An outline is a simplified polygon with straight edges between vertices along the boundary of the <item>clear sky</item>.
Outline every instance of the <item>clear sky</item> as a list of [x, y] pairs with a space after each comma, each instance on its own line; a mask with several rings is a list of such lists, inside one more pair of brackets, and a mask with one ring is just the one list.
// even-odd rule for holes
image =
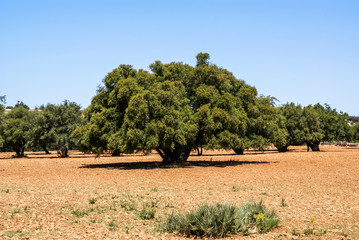
[[32, 108], [49, 103], [60, 103], [65, 99], [79, 103], [83, 108], [87, 107], [106, 74], [121, 64], [132, 64], [136, 69], [141, 68], [148, 70], [148, 66], [156, 60], [164, 62], [180, 61], [194, 65], [196, 53], [207, 52], [211, 55], [211, 62], [228, 69], [237, 77], [256, 87], [260, 94], [273, 96], [280, 100], [280, 104], [291, 102], [302, 104], [329, 103], [332, 107], [354, 115], [359, 115], [359, 1], [355, 0], [220, 0], [216, 1], [206, 0], [171, 1], [167, 0], [138, 1], [82, 0], [0, 0], [0, 95], [6, 95], [7, 105], [13, 105], [20, 99]]

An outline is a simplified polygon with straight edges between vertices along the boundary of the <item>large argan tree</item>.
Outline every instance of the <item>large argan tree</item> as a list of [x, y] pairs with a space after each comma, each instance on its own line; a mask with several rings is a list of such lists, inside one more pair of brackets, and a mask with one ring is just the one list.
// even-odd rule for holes
[[140, 150], [156, 150], [165, 164], [174, 163], [182, 163], [186, 161], [191, 151], [199, 147], [210, 148], [241, 149], [245, 148], [245, 140], [248, 121], [246, 106], [250, 105], [247, 101], [257, 101], [256, 94], [256, 89], [235, 78], [232, 73], [209, 62], [209, 54], [201, 53], [197, 55], [197, 63], [196, 67], [181, 63], [174, 63], [164, 64], [158, 61], [150, 65], [151, 72], [136, 70], [128, 65], [121, 65], [108, 74], [104, 80], [104, 86], [98, 89], [98, 93], [92, 100], [91, 104], [84, 113], [88, 123], [74, 131], [73, 136], [79, 138], [79, 146], [82, 151], [100, 153], [104, 151], [121, 152], [129, 153]]

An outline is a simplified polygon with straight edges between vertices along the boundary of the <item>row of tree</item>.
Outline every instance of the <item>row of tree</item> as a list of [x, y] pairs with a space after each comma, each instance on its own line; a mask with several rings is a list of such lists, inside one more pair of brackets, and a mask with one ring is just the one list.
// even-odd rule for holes
[[102, 153], [108, 150], [115, 155], [137, 151], [156, 150], [165, 163], [182, 163], [187, 160], [191, 151], [199, 148], [199, 154], [204, 149], [233, 149], [236, 154], [243, 154], [244, 149], [253, 148], [262, 150], [272, 144], [281, 152], [287, 151], [289, 146], [305, 144], [314, 151], [319, 151], [319, 142], [324, 141], [348, 141], [359, 140], [359, 123], [352, 127], [347, 124], [348, 115], [337, 111], [328, 105], [323, 106], [319, 104], [304, 107], [291, 103], [279, 107], [275, 107], [276, 98], [258, 96], [256, 88], [247, 84], [242, 80], [237, 79], [228, 70], [209, 63], [209, 54], [201, 53], [197, 55], [197, 63], [195, 67], [182, 63], [175, 62], [164, 64], [158, 61], [150, 65], [151, 72], [133, 69], [131, 65], [122, 65], [108, 73], [93, 99], [90, 106], [81, 113], [80, 108], [77, 104], [66, 101], [62, 104], [42, 106], [38, 111], [31, 112], [22, 106], [17, 106], [9, 113], [1, 117], [0, 142], [4, 149], [11, 149], [22, 157], [24, 146], [45, 149], [57, 149], [61, 156], [67, 156], [67, 150], [75, 147], [83, 152]]
[[62, 104], [58, 105], [49, 104], [33, 111], [29, 110], [27, 106], [21, 102], [16, 105], [10, 112], [6, 114], [0, 113], [0, 119], [1, 123], [0, 130], [0, 148], [4, 151], [15, 151], [17, 157], [23, 157], [25, 149], [37, 150], [42, 149], [49, 155], [49, 150], [57, 150], [60, 157], [67, 157], [69, 148], [70, 149], [76, 148], [76, 139], [71, 137], [71, 133], [78, 127], [84, 124], [85, 121], [81, 114], [80, 106], [75, 103], [67, 101], [64, 101]]

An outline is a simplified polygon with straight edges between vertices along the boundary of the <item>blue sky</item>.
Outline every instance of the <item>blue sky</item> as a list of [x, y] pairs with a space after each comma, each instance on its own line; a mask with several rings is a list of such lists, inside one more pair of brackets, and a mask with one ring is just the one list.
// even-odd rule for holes
[[87, 107], [106, 74], [121, 64], [132, 64], [136, 69], [141, 68], [148, 70], [148, 66], [156, 60], [164, 62], [180, 61], [194, 65], [196, 53], [207, 52], [211, 55], [211, 62], [229, 70], [237, 77], [256, 87], [260, 94], [273, 96], [279, 99], [281, 104], [293, 102], [305, 105], [318, 103], [329, 103], [332, 107], [354, 115], [359, 115], [359, 1], [341, 0], [238, 0], [234, 1], [222, 0], [163, 1], [57, 0], [22, 0], [0, 0], [0, 95], [6, 95], [7, 105], [14, 105], [19, 99], [32, 107], [50, 103], [60, 103], [65, 99], [79, 103], [83, 108]]

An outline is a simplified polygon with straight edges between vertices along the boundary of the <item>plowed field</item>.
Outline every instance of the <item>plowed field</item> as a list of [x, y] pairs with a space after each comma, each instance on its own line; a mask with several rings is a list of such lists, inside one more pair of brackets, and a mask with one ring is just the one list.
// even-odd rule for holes
[[[229, 151], [204, 152], [204, 156], [196, 156], [195, 151], [185, 167], [163, 167], [157, 154], [144, 155], [140, 154], [124, 155], [119, 157], [86, 155], [78, 152], [70, 152], [70, 158], [60, 159], [55, 154], [27, 153], [27, 158], [19, 159], [11, 158], [11, 153], [0, 153], [0, 239], [14, 238], [19, 239], [184, 239], [184, 236], [156, 232], [156, 226], [168, 213], [192, 210], [201, 204], [220, 203], [231, 203], [239, 205], [251, 199], [257, 201], [262, 200], [267, 207], [275, 209], [281, 221], [278, 228], [264, 235], [254, 234], [243, 238], [252, 239], [359, 239], [359, 148], [321, 146], [321, 152], [307, 152], [305, 147], [290, 148], [290, 152], [285, 153], [248, 151], [242, 156], [238, 156]], [[142, 208], [155, 210], [154, 219], [141, 219]], [[313, 229], [313, 234], [304, 235], [305, 229]], [[229, 236], [228, 239], [242, 239], [242, 236]]]

